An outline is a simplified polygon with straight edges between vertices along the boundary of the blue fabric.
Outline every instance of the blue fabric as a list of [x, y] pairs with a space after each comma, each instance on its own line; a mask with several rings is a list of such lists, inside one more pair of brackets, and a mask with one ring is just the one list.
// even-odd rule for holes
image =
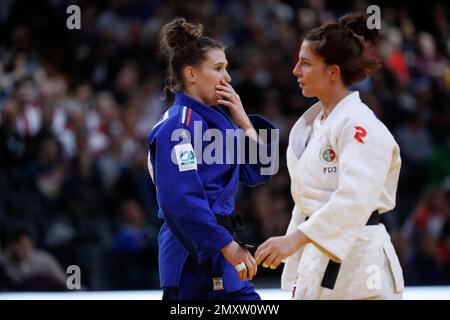
[[240, 289], [232, 292], [225, 292], [222, 290], [215, 291], [207, 280], [205, 276], [211, 272], [210, 265], [206, 263], [198, 265], [192, 257], [189, 257], [186, 262], [182, 276], [180, 280], [180, 287], [166, 288], [163, 291], [163, 300], [261, 300], [260, 296], [257, 294], [253, 285], [246, 280], [244, 284]]
[[[249, 185], [256, 185], [269, 181], [272, 176], [260, 174], [261, 164], [239, 164], [235, 161], [231, 164], [198, 164], [197, 170], [180, 171], [178, 165], [172, 162], [171, 155], [175, 145], [182, 141], [171, 141], [172, 133], [177, 129], [183, 129], [190, 134], [192, 146], [199, 140], [203, 150], [212, 142], [200, 140], [203, 134], [209, 127], [222, 131], [224, 153], [232, 151], [226, 149], [226, 129], [238, 129], [219, 107], [209, 107], [190, 97], [180, 93], [176, 97], [174, 104], [169, 108], [167, 117], [153, 128], [148, 136], [149, 151], [159, 208], [159, 217], [164, 220], [158, 237], [159, 249], [159, 265], [161, 288], [183, 287], [182, 275], [188, 256], [195, 260], [195, 273], [201, 270], [203, 276], [196, 279], [196, 287], [212, 289], [212, 277], [222, 277], [224, 288], [221, 293], [235, 292], [248, 286], [248, 282], [239, 280], [236, 270], [226, 260], [219, 250], [234, 240], [226, 229], [217, 223], [215, 214], [229, 215], [233, 212], [235, 203], [234, 197], [240, 180]], [[275, 129], [271, 123], [259, 116], [248, 116], [256, 128]], [[234, 157], [239, 154], [239, 144], [235, 143]], [[200, 133], [194, 130], [196, 121], [202, 128]], [[190, 108], [191, 112], [188, 121], [188, 112], [184, 107]], [[196, 154], [198, 160], [202, 154]]]

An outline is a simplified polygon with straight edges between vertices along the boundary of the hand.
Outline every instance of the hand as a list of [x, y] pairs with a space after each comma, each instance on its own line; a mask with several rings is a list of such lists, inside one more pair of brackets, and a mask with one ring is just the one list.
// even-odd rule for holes
[[241, 128], [245, 131], [254, 129], [244, 109], [241, 101], [239, 96], [234, 89], [229, 83], [222, 79], [221, 84], [216, 86], [216, 94], [218, 98], [218, 104], [228, 107], [235, 123]]
[[224, 247], [221, 251], [226, 260], [232, 265], [235, 266], [241, 263], [245, 264], [246, 268], [238, 273], [239, 278], [244, 282], [247, 277], [251, 281], [257, 272], [257, 266], [256, 261], [249, 251], [239, 245], [236, 241], [231, 241], [228, 245]]
[[308, 242], [309, 240], [304, 234], [299, 231], [297, 231], [289, 235], [274, 237], [270, 238], [258, 247], [255, 254], [256, 259], [258, 266], [262, 261], [263, 267], [267, 268], [276, 269], [283, 260], [288, 257], [295, 253], [302, 246]]

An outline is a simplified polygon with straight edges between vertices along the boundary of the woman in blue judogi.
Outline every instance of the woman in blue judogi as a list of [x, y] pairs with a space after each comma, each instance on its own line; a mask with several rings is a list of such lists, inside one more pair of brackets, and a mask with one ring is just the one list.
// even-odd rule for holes
[[[242, 151], [237, 142], [240, 136], [227, 136], [227, 131], [235, 132], [239, 128], [245, 131], [246, 143], [254, 142], [258, 152], [262, 147], [271, 148], [271, 144], [260, 143], [256, 129], [275, 129], [268, 121], [257, 115], [247, 116], [239, 97], [229, 83], [231, 79], [226, 69], [228, 65], [223, 46], [216, 41], [202, 35], [202, 26], [189, 23], [179, 17], [162, 27], [161, 46], [169, 56], [169, 82], [168, 89], [175, 93], [175, 102], [153, 128], [148, 136], [149, 152], [149, 170], [156, 187], [160, 218], [164, 220], [159, 236], [159, 263], [160, 279], [164, 299], [261, 299], [249, 282], [257, 272], [256, 261], [244, 245], [231, 235], [242, 226], [242, 221], [234, 210], [234, 196], [240, 181], [253, 186], [270, 180], [270, 173], [264, 173], [260, 158], [252, 163], [237, 161]], [[227, 115], [218, 105], [228, 108], [232, 121]], [[247, 159], [253, 155], [246, 153]]]

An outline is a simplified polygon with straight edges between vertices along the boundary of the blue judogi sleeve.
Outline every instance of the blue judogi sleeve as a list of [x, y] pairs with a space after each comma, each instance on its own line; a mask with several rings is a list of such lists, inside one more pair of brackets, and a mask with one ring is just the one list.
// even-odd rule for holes
[[[218, 252], [233, 240], [231, 236], [225, 228], [217, 223], [215, 216], [211, 209], [200, 177], [198, 173], [197, 165], [192, 163], [194, 159], [185, 157], [189, 150], [193, 150], [191, 143], [185, 144], [181, 149], [176, 147], [181, 141], [171, 141], [172, 130], [183, 128], [175, 119], [168, 119], [166, 124], [149, 143], [153, 144], [153, 162], [158, 201], [162, 213], [162, 217], [172, 233], [176, 236], [186, 250], [201, 263]], [[189, 128], [185, 128], [193, 138], [192, 124]], [[172, 152], [177, 159], [175, 164], [172, 160]], [[198, 121], [202, 119], [191, 119]], [[187, 168], [183, 168], [184, 164]]]
[[[273, 163], [278, 161], [277, 156], [278, 152], [272, 156], [272, 146], [276, 145], [278, 148], [278, 136], [273, 136], [271, 130], [276, 129], [269, 121], [258, 115], [249, 115], [250, 120], [257, 133], [259, 129], [263, 129], [267, 130], [267, 142], [264, 146], [254, 141], [251, 143], [257, 144], [257, 149], [253, 150], [249, 147], [250, 139], [249, 137], [246, 138], [245, 157], [245, 163], [240, 165], [240, 180], [249, 186], [253, 186], [268, 182], [275, 173], [273, 166], [278, 167], [278, 163]], [[263, 152], [267, 157], [267, 159], [261, 159], [259, 151], [262, 146], [268, 152]], [[249, 152], [257, 152], [257, 155], [252, 155], [254, 159], [256, 157], [256, 163], [253, 163], [248, 160], [252, 158]], [[262, 174], [262, 170], [264, 167], [266, 171], [266, 174]], [[269, 159], [270, 163], [262, 163]]]

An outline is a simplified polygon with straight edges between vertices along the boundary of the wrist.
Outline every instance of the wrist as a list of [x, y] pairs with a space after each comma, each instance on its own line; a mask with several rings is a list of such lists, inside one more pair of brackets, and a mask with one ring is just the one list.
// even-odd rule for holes
[[248, 120], [249, 121], [244, 121], [240, 124], [239, 125], [240, 128], [245, 131], [250, 130], [254, 130], [252, 123]]
[[235, 241], [233, 240], [231, 241], [220, 250], [223, 255], [226, 254], [226, 253], [231, 247]]
[[307, 243], [309, 239], [299, 230], [298, 229], [290, 235], [292, 243], [296, 250], [300, 249], [301, 247]]

